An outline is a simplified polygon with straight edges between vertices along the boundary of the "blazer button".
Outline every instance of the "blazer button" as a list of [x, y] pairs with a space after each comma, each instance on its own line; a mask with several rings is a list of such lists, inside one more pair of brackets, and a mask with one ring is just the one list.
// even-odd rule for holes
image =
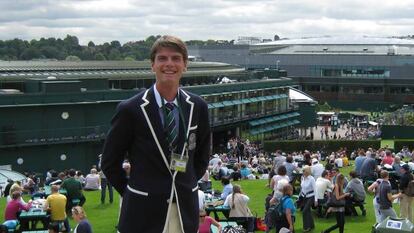
[[170, 199], [167, 199], [167, 203], [170, 203]]

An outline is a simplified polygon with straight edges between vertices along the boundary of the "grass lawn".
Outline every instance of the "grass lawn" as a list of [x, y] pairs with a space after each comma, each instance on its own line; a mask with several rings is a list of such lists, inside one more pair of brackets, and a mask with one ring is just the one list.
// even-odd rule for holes
[[[87, 200], [84, 206], [89, 220], [93, 227], [93, 231], [96, 233], [115, 233], [116, 231], [115, 227], [117, 223], [119, 201], [119, 197], [117, 194], [113, 204], [100, 204], [100, 191], [94, 191], [92, 192], [84, 192]], [[272, 191], [266, 187], [267, 180], [244, 180], [239, 182], [234, 182], [241, 185], [243, 190], [250, 198], [249, 206], [252, 211], [257, 213], [262, 218], [264, 214], [264, 203], [266, 195]], [[346, 216], [345, 232], [371, 232], [372, 225], [375, 223], [375, 218], [372, 203], [373, 196], [369, 194], [366, 199], [367, 216], [350, 217]], [[331, 225], [335, 224], [335, 218], [333, 214], [329, 219], [321, 219], [315, 216], [314, 217], [316, 228], [313, 232], [318, 232], [329, 227]], [[295, 225], [296, 232], [302, 232], [302, 217], [300, 211], [297, 214]], [[4, 220], [4, 211], [6, 199], [4, 198], [0, 198], [1, 219]], [[213, 181], [213, 188], [220, 191], [222, 188], [221, 184], [217, 181]], [[349, 171], [354, 167], [348, 167], [341, 170], [344, 174], [348, 175]], [[71, 218], [70, 222], [72, 229], [75, 225], [75, 222]], [[394, 206], [395, 210], [399, 213], [399, 206], [395, 203]], [[358, 213], [360, 213], [359, 208], [357, 208]], [[27, 195], [24, 200], [28, 199]]]

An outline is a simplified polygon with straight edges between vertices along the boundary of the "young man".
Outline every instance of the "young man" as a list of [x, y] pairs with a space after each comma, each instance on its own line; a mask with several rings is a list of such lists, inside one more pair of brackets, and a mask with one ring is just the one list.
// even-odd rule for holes
[[395, 211], [392, 206], [393, 201], [401, 196], [401, 193], [396, 194], [392, 195], [391, 190], [391, 185], [389, 181], [389, 175], [387, 171], [383, 170], [381, 172], [381, 178], [383, 178], [383, 180], [380, 185], [379, 188], [379, 208], [381, 213], [381, 217], [380, 222], [381, 222], [387, 218], [388, 216], [396, 218], [397, 216]]
[[[117, 112], [112, 120], [112, 126], [107, 136], [102, 157], [102, 169], [109, 181], [122, 196], [123, 200], [118, 228], [119, 233], [152, 232], [197, 232], [199, 221], [198, 216], [199, 206], [198, 201], [197, 182], [204, 174], [207, 168], [210, 151], [210, 131], [207, 105], [203, 99], [179, 88], [179, 82], [187, 67], [188, 54], [184, 43], [178, 38], [171, 36], [162, 36], [154, 44], [151, 50], [151, 57], [152, 69], [156, 77], [156, 82], [154, 86], [119, 104]], [[129, 180], [122, 167], [122, 163], [127, 153], [131, 166]]]
[[52, 185], [51, 188], [51, 193], [47, 198], [44, 206], [44, 210], [49, 210], [51, 214], [50, 218], [52, 223], [53, 222], [59, 225], [59, 222], [63, 222], [65, 227], [65, 232], [70, 232], [70, 228], [65, 209], [66, 207], [67, 199], [65, 195], [59, 193], [59, 188], [61, 188], [57, 185]]

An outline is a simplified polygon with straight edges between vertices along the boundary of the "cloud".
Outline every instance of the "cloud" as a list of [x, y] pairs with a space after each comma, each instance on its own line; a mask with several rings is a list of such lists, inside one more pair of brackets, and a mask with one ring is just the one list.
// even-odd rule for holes
[[77, 36], [83, 45], [92, 40], [97, 43], [118, 40], [122, 42], [141, 40], [151, 35], [166, 34], [171, 34], [179, 36], [186, 40], [195, 39], [235, 39], [239, 36], [258, 36], [264, 38], [272, 38], [276, 34], [283, 37], [299, 37], [313, 35], [353, 35], [358, 34], [383, 36], [388, 35], [407, 35], [412, 33], [414, 2], [407, 0], [392, 1], [378, 0], [349, 0], [345, 1], [335, 0], [291, 0], [287, 1], [279, 0], [179, 0], [175, 1], [165, 0], [151, 1], [141, 0], [3, 0], [0, 3], [0, 39], [11, 39], [16, 38], [29, 39], [44, 37], [64, 37], [68, 34]]

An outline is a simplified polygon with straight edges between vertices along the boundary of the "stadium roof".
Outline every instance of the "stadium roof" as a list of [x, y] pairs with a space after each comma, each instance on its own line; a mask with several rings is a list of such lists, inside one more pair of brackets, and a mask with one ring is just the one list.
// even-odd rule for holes
[[259, 45], [414, 45], [414, 40], [406, 39], [379, 37], [355, 36], [351, 37], [319, 37], [311, 38], [291, 39], [281, 40], [269, 42], [258, 44]]
[[414, 55], [414, 40], [393, 38], [367, 37], [322, 37], [318, 38], [313, 38], [295, 39], [281, 40], [258, 44], [250, 47], [251, 52], [265, 54], [340, 54], [363, 55]]

